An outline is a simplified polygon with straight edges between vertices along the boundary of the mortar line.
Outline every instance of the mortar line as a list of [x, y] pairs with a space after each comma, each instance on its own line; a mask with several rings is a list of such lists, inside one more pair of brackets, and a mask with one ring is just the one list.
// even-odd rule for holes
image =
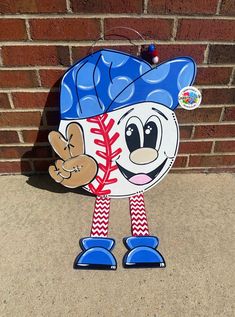
[[[30, 46], [68, 46], [68, 41], [60, 40], [53, 40], [49, 41], [43, 40], [36, 40], [32, 41], [0, 41], [0, 45], [4, 47], [13, 46], [25, 46], [23, 47]], [[175, 44], [182, 45], [208, 45], [208, 40], [193, 41], [183, 40], [179, 40], [172, 42], [172, 40], [158, 40], [158, 44], [165, 45], [177, 45]], [[100, 42], [103, 46], [115, 45], [124, 45], [128, 46], [133, 45], [129, 41], [123, 40], [105, 40]], [[74, 46], [89, 46], [95, 42], [91, 40], [70, 40], [69, 42]], [[215, 41], [211, 40], [210, 43], [212, 45], [225, 45], [234, 46], [235, 42], [227, 41]], [[151, 44], [153, 39], [147, 40], [136, 39], [131, 41], [137, 45]]]
[[208, 58], [209, 54], [210, 44], [208, 44], [204, 52], [204, 58], [203, 63], [207, 64], [208, 62]]
[[216, 15], [219, 15], [221, 9], [222, 1], [223, 0], [218, 0], [216, 11]]
[[217, 141], [213, 140], [211, 151], [211, 154], [215, 154], [214, 149], [215, 151], [215, 142]]
[[39, 87], [42, 87], [41, 78], [40, 76], [39, 69], [34, 70], [36, 71], [36, 76], [38, 83]]
[[229, 82], [229, 84], [227, 85], [232, 86], [232, 83], [235, 76], [235, 66], [232, 70]]
[[[200, 154], [196, 153], [189, 154], [192, 156], [206, 156], [210, 157], [220, 155], [222, 154], [212, 153], [198, 153]], [[234, 156], [235, 154], [234, 152], [226, 152], [228, 153], [224, 152], [219, 152], [225, 154], [229, 156]]]
[[195, 125], [193, 125], [191, 134], [190, 139], [193, 139], [194, 138], [195, 130]]
[[144, 0], [144, 2], [143, 13], [146, 14], [148, 13], [148, 0]]
[[208, 126], [212, 125], [215, 126], [230, 125], [235, 125], [235, 121], [226, 121], [220, 122], [216, 121], [218, 122], [203, 122], [197, 123], [193, 122], [189, 123], [183, 123], [183, 126]]
[[32, 41], [31, 35], [30, 28], [29, 20], [27, 19], [25, 19], [25, 23], [26, 31], [28, 39], [28, 40]]
[[235, 88], [235, 85], [228, 86], [228, 84], [223, 84], [225, 85], [194, 85], [194, 87], [196, 87], [200, 89], [230, 89]]
[[73, 65], [73, 57], [72, 50], [72, 46], [69, 46], [69, 55], [70, 65]]
[[4, 88], [0, 88], [0, 92], [6, 93], [11, 92], [34, 92], [32, 93], [39, 92], [48, 92], [49, 94], [50, 90], [52, 92], [58, 92], [59, 90], [59, 88], [53, 88], [53, 89], [41, 87], [35, 88], [22, 88], [19, 87], [10, 89]]
[[104, 39], [105, 33], [104, 35], [105, 31], [104, 22], [104, 18], [101, 18], [100, 21], [100, 38]]
[[0, 66], [4, 65], [3, 64], [2, 53], [2, 48], [0, 46]]
[[178, 17], [175, 17], [174, 20], [172, 32], [172, 35], [171, 40], [174, 41], [175, 41], [177, 33], [178, 25]]
[[[24, 142], [23, 138], [21, 135], [22, 141], [21, 143], [15, 143], [5, 144], [1, 144], [1, 147], [13, 147], [11, 146], [18, 147], [32, 147], [36, 144], [34, 143]], [[51, 144], [48, 142], [36, 142], [39, 146], [43, 147], [43, 146]], [[17, 131], [17, 133], [20, 132], [22, 131]]]
[[221, 166], [199, 166], [201, 167], [197, 166], [193, 167], [194, 166], [189, 166], [188, 168], [182, 167], [173, 167], [172, 170], [184, 171], [184, 170], [188, 171], [197, 169], [198, 170], [204, 170], [202, 171], [207, 170], [214, 169], [218, 170], [216, 169], [234, 168], [235, 166], [235, 165], [223, 165]]
[[223, 121], [222, 120], [224, 115], [225, 109], [225, 107], [223, 107], [221, 111], [220, 118], [219, 117], [219, 122], [222, 123]]
[[70, 0], [66, 0], [66, 8], [68, 13], [72, 13], [71, 3]]
[[200, 139], [202, 140], [196, 139], [183, 139], [179, 141], [182, 143], [188, 143], [186, 142], [192, 143], [194, 143], [201, 142], [199, 143], [208, 142], [208, 139]]
[[26, 112], [39, 112], [43, 109], [36, 108], [38, 109], [32, 108], [14, 108], [10, 109], [0, 109], [0, 113], [13, 113], [24, 112], [28, 113]]
[[[1, 19], [43, 19], [64, 19], [77, 18], [81, 19], [96, 18], [109, 18], [113, 19], [122, 18], [135, 18], [139, 19], [144, 18], [148, 18], [169, 19], [173, 19], [175, 15], [165, 14], [140, 14], [136, 13], [132, 14], [120, 13], [112, 14], [114, 13], [99, 13], [95, 14], [77, 13], [53, 14], [47, 14], [33, 13], [35, 14], [29, 13], [31, 14], [19, 14], [21, 15], [13, 14], [5, 14], [1, 16]], [[211, 20], [234, 20], [234, 16], [218, 15], [202, 15], [193, 15], [192, 16], [186, 15], [180, 15], [180, 18], [198, 20], [196, 19]]]
[[[15, 109], [13, 99], [11, 93], [7, 93], [9, 102], [11, 107], [11, 109]], [[1, 108], [0, 110], [2, 110]], [[9, 111], [11, 111], [10, 109]]]
[[186, 155], [187, 157], [186, 163], [185, 167], [187, 168], [189, 165], [189, 163], [190, 155]]
[[[17, 131], [17, 132], [19, 139], [20, 143], [24, 143], [24, 141], [22, 131]], [[2, 145], [1, 144], [1, 146], [2, 146]]]

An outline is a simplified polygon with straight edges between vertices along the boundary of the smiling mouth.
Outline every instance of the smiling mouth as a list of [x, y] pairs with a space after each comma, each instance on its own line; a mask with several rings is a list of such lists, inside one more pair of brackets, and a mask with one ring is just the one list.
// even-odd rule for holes
[[130, 182], [136, 185], [142, 185], [150, 183], [150, 182], [156, 178], [156, 177], [160, 172], [163, 168], [167, 160], [167, 158], [166, 158], [161, 165], [160, 165], [155, 169], [148, 173], [138, 173], [136, 174], [129, 171], [116, 162], [117, 165], [120, 171], [125, 178]]

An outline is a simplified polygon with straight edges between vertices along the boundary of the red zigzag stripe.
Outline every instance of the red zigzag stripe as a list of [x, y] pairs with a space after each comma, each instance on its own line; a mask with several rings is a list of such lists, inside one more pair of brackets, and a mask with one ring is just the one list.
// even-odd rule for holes
[[137, 194], [137, 195], [130, 197], [130, 206], [131, 218], [132, 228], [132, 232], [134, 236], [144, 236], [149, 235], [148, 225], [145, 208], [144, 199], [143, 194]]
[[95, 236], [106, 237], [108, 236], [108, 226], [109, 220], [110, 202], [110, 198], [97, 196], [96, 199], [93, 217], [92, 227], [91, 232], [91, 236]]

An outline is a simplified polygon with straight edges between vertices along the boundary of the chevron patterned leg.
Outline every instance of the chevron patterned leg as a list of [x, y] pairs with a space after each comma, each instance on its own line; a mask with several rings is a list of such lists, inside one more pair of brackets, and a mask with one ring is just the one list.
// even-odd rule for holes
[[107, 237], [108, 235], [109, 211], [110, 213], [110, 198], [105, 196], [97, 196], [96, 198], [94, 211], [93, 216], [92, 226], [91, 233], [91, 237]]
[[83, 251], [79, 254], [75, 260], [74, 264], [74, 268], [79, 269], [94, 269], [115, 270], [117, 266], [116, 260], [111, 251], [115, 244], [114, 240], [108, 237], [108, 229], [110, 206], [110, 198], [103, 196], [97, 196], [96, 198], [91, 231], [90, 237], [84, 238], [80, 240], [80, 244]]
[[124, 267], [128, 268], [141, 267], [165, 267], [165, 262], [163, 257], [156, 249], [159, 243], [159, 241], [157, 237], [149, 235], [149, 231], [146, 213], [143, 193], [139, 193], [129, 198], [131, 219], [132, 231], [133, 236], [124, 239], [124, 243], [129, 251], [126, 254], [123, 259], [123, 263]]
[[129, 197], [130, 208], [132, 231], [133, 236], [144, 236], [149, 235], [149, 232], [147, 218], [146, 213], [143, 193], [142, 193]]

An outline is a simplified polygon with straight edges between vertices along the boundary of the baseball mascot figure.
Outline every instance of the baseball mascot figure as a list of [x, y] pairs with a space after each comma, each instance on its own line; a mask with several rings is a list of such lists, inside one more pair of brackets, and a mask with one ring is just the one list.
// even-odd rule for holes
[[141, 267], [165, 267], [165, 262], [163, 257], [157, 250], [159, 239], [149, 233], [144, 201], [144, 192], [154, 186], [164, 178], [172, 166], [176, 157], [179, 143], [179, 132], [177, 120], [174, 111], [178, 104], [178, 95], [181, 90], [193, 83], [196, 71], [196, 65], [190, 57], [180, 57], [169, 60], [153, 68], [145, 61], [137, 57], [118, 51], [102, 49], [84, 58], [72, 66], [65, 74], [62, 79], [60, 96], [61, 118], [58, 132], [53, 130], [49, 135], [49, 140], [54, 150], [60, 157], [49, 169], [49, 173], [54, 180], [69, 188], [82, 187], [96, 196], [91, 232], [90, 236], [80, 240], [82, 251], [75, 260], [74, 267], [92, 269], [116, 269], [117, 265], [116, 260], [112, 253], [116, 241], [108, 236], [108, 227], [111, 198], [129, 198], [132, 230], [132, 236], [125, 238], [124, 243], [128, 250], [123, 260], [123, 265], [128, 268]]

